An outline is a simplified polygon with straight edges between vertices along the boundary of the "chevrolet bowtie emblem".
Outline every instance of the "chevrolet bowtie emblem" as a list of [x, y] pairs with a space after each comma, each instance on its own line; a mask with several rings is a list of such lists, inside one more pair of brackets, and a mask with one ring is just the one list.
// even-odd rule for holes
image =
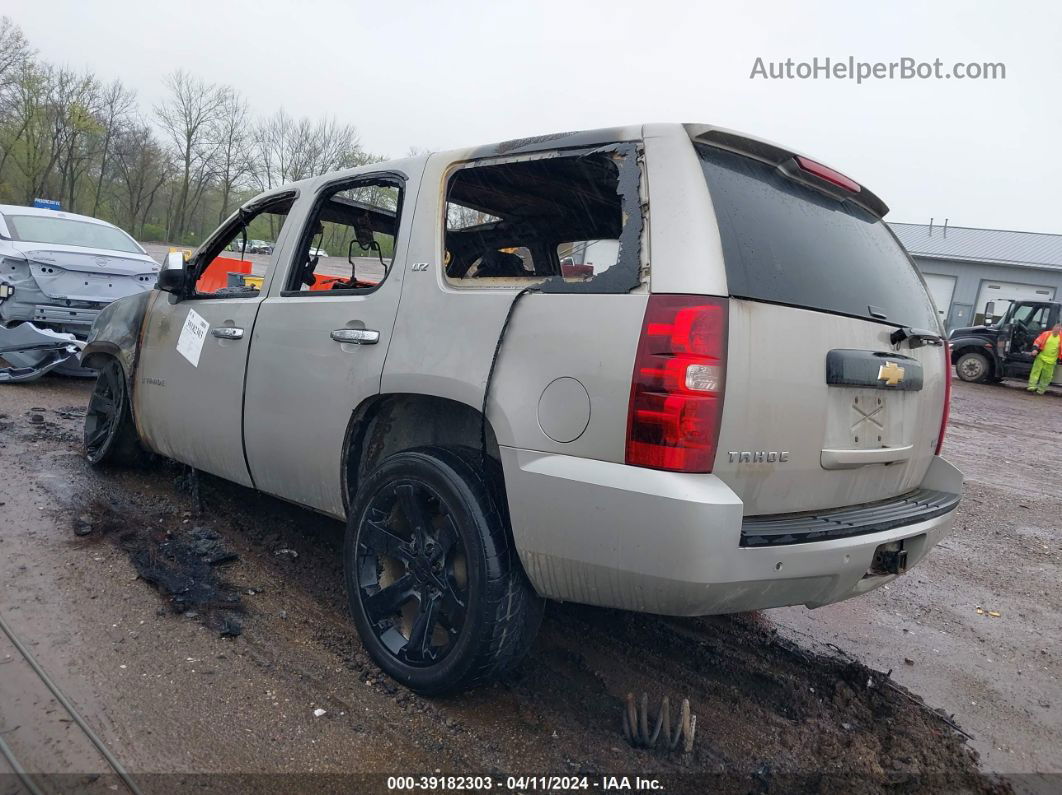
[[877, 378], [879, 381], [883, 381], [889, 386], [895, 386], [903, 380], [905, 373], [904, 368], [889, 360], [885, 365], [880, 366]]

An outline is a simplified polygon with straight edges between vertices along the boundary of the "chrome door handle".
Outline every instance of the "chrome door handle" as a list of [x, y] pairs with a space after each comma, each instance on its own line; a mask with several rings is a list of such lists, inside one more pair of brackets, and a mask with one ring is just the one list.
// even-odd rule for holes
[[244, 329], [236, 327], [223, 326], [221, 327], [217, 327], [212, 330], [212, 336], [222, 339], [241, 339], [244, 334]]
[[914, 451], [914, 445], [908, 445], [890, 448], [846, 449], [822, 449], [820, 458], [821, 468], [829, 470], [858, 468], [870, 464], [891, 463], [910, 459]]
[[380, 336], [380, 332], [375, 330], [342, 328], [333, 330], [330, 335], [335, 342], [366, 345], [378, 343]]

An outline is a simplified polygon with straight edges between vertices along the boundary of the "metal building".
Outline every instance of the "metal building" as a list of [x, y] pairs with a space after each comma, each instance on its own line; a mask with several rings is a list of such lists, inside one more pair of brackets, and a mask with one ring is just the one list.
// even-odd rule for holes
[[983, 323], [985, 305], [994, 299], [996, 314], [1002, 314], [1010, 300], [1062, 300], [1062, 234], [1050, 234], [926, 224], [890, 223], [891, 227], [921, 270], [947, 329]]

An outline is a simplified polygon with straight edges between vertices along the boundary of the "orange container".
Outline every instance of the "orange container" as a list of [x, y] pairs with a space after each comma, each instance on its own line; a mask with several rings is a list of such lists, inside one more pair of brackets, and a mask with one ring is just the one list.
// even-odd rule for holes
[[251, 274], [251, 265], [250, 261], [218, 256], [212, 261], [200, 276], [196, 284], [196, 291], [200, 293], [213, 293], [228, 285], [228, 273]]

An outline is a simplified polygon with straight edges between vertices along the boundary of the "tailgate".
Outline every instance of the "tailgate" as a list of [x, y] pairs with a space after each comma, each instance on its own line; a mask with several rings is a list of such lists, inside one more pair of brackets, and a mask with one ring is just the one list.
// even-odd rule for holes
[[919, 487], [934, 456], [944, 409], [947, 358], [938, 338], [918, 348], [889, 338], [901, 326], [939, 334], [939, 321], [924, 284], [909, 257], [879, 216], [885, 206], [872, 194], [836, 172], [776, 148], [751, 152], [733, 151], [733, 138], [728, 149], [698, 144], [697, 150], [716, 214], [731, 298], [726, 390], [719, 443], [713, 471], [742, 498], [747, 516], [845, 507], [889, 499]]
[[[892, 329], [881, 324], [799, 308], [735, 299], [731, 300], [726, 396], [714, 472], [743, 499], [746, 515], [798, 512], [867, 503], [910, 492], [920, 485], [932, 459], [939, 432], [944, 398], [944, 353], [938, 345], [898, 351], [888, 340]], [[827, 358], [832, 357], [850, 376], [828, 378]]]

